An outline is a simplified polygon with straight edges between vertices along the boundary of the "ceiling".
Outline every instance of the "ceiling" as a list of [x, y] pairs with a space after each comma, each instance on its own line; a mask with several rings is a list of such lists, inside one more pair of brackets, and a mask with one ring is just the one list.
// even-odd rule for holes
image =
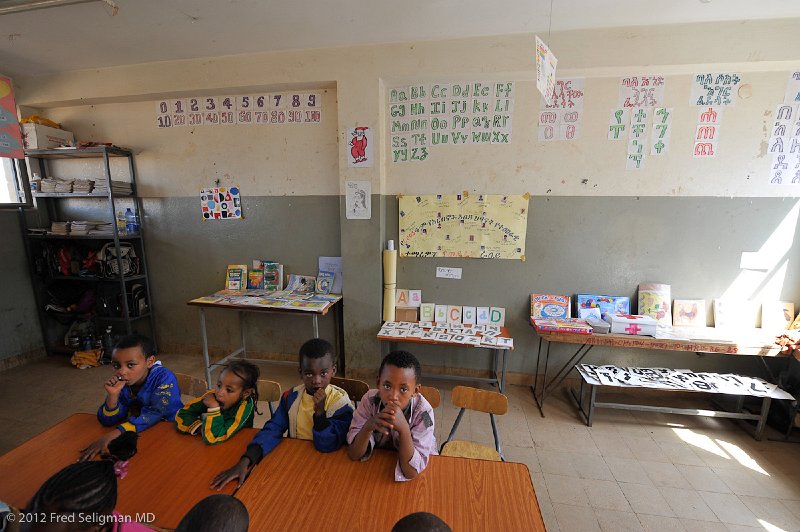
[[45, 74], [118, 65], [279, 50], [316, 48], [391, 42], [421, 41], [505, 34], [557, 31], [592, 28], [775, 18], [800, 18], [800, 0], [496, 0], [492, 3], [481, 0], [301, 0], [279, 2], [272, 0], [114, 0], [120, 9], [112, 17], [112, 9], [102, 1], [37, 10], [0, 16], [0, 73], [11, 76]]

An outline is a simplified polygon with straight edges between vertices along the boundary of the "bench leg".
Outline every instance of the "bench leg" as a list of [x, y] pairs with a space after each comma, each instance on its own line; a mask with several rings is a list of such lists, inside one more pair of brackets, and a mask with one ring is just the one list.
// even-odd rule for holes
[[763, 398], [761, 410], [760, 415], [756, 429], [755, 434], [755, 439], [759, 441], [762, 440], [766, 422], [771, 402], [771, 398], [767, 396]]

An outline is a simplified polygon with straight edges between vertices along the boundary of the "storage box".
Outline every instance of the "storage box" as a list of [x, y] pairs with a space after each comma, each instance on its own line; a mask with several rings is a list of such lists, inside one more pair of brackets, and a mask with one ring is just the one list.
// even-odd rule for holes
[[74, 145], [74, 136], [72, 132], [32, 123], [22, 124], [22, 132], [24, 147], [26, 149], [48, 149], [55, 148], [61, 145]]
[[642, 315], [616, 314], [610, 314], [605, 318], [611, 325], [611, 333], [638, 335], [644, 335], [655, 336], [657, 325], [657, 320], [653, 317]]
[[607, 314], [630, 314], [630, 298], [623, 296], [617, 296], [594, 294], [577, 294], [576, 300], [578, 313], [579, 318], [581, 314], [581, 309], [599, 308], [602, 319], [605, 319]]

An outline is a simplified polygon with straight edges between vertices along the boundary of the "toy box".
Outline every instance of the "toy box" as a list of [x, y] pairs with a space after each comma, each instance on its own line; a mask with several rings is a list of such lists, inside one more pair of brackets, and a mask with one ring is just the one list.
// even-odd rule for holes
[[630, 298], [623, 296], [616, 296], [592, 294], [576, 294], [577, 315], [580, 317], [582, 313], [581, 309], [599, 308], [602, 319], [606, 319], [606, 313], [617, 314], [630, 314]]
[[23, 141], [25, 149], [48, 149], [55, 148], [61, 145], [74, 145], [74, 136], [72, 132], [32, 123], [22, 124], [22, 131]]

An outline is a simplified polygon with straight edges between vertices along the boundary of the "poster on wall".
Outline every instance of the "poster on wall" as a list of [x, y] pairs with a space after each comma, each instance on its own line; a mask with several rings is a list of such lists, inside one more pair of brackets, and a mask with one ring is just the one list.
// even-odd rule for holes
[[800, 184], [800, 115], [800, 104], [788, 103], [777, 104], [766, 150], [772, 155], [769, 182], [776, 185], [787, 184]]
[[457, 257], [525, 260], [525, 245], [527, 226], [529, 194], [517, 195], [465, 194], [447, 195], [402, 195], [399, 199], [399, 253], [401, 257]]
[[358, 126], [354, 128], [348, 128], [347, 135], [348, 140], [347, 147], [347, 152], [348, 167], [373, 167], [373, 134], [372, 129], [366, 126]]
[[0, 76], [0, 157], [23, 159], [24, 153], [20, 127], [18, 122], [15, 102], [11, 80], [5, 76]]
[[371, 219], [371, 181], [346, 181], [346, 219]]
[[618, 107], [624, 109], [628, 108], [655, 107], [663, 105], [665, 85], [666, 83], [664, 76], [660, 75], [653, 75], [651, 76], [628, 76], [621, 79], [619, 88]]
[[536, 86], [548, 105], [552, 103], [553, 99], [553, 91], [555, 84], [555, 79], [557, 63], [557, 59], [547, 45], [536, 35]]
[[238, 219], [242, 218], [242, 209], [241, 204], [240, 191], [238, 187], [223, 187], [215, 186], [201, 189], [200, 193], [201, 209], [202, 216], [204, 220], [234, 219]]
[[692, 79], [691, 86], [690, 105], [709, 107], [722, 107], [735, 106], [737, 99], [737, 88], [741, 81], [741, 77], [740, 73], [696, 73]]
[[790, 73], [784, 100], [785, 103], [794, 104], [800, 104], [800, 71], [794, 71]]
[[574, 140], [580, 137], [583, 114], [583, 105], [585, 93], [585, 78], [565, 78], [556, 80], [553, 90], [551, 101], [548, 105], [544, 97], [540, 98], [540, 110], [538, 120], [538, 140], [543, 141], [563, 141]]
[[651, 134], [649, 143], [650, 147], [650, 155], [661, 155], [667, 153], [669, 148], [671, 136], [673, 108], [660, 107], [655, 109], [653, 114]]
[[716, 157], [718, 149], [718, 141], [720, 133], [721, 124], [721, 120], [724, 108], [710, 107], [700, 109], [693, 138], [693, 158], [711, 158]]
[[156, 126], [160, 129], [188, 126], [192, 127], [203, 126], [311, 124], [321, 123], [322, 118], [322, 107], [321, 92], [282, 92], [277, 93], [219, 96], [199, 96], [187, 98], [159, 100], [155, 102], [156, 112]]
[[387, 125], [389, 153], [392, 163], [422, 162], [426, 160], [441, 146], [462, 146], [476, 144], [510, 144], [512, 139], [512, 122], [514, 103], [515, 82], [507, 81], [490, 82], [479, 81], [420, 83], [388, 89]]

